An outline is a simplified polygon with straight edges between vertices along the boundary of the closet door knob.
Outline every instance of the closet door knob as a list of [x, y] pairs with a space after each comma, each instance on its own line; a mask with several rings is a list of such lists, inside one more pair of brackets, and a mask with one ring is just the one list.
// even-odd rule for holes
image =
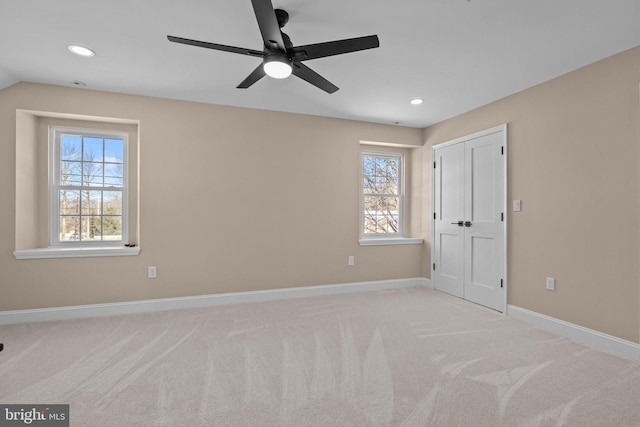
[[471, 227], [472, 223], [471, 221], [465, 221], [464, 224], [464, 226], [469, 227]]
[[463, 221], [459, 221], [457, 222], [453, 222], [450, 224], [455, 225], [462, 226], [464, 225]]

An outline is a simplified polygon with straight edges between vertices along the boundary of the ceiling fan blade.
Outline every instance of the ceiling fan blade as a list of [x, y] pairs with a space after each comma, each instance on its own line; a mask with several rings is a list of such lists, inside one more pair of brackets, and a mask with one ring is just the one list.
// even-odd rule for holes
[[264, 45], [270, 49], [286, 52], [286, 48], [283, 40], [276, 16], [271, 0], [252, 0], [253, 7], [264, 43]]
[[320, 58], [347, 53], [379, 47], [379, 40], [377, 35], [366, 36], [341, 40], [320, 43], [293, 47], [290, 51], [292, 50], [294, 59], [300, 61]]
[[261, 63], [250, 75], [237, 86], [237, 88], [244, 89], [248, 88], [259, 80], [267, 74], [264, 71], [263, 64]]
[[293, 74], [313, 85], [321, 89], [330, 94], [335, 92], [340, 89], [311, 69], [305, 65], [300, 63], [293, 63]]
[[211, 49], [246, 55], [260, 57], [264, 57], [264, 52], [262, 51], [230, 46], [207, 42], [195, 40], [172, 36], [168, 35], [167, 37], [169, 41], [182, 44]]

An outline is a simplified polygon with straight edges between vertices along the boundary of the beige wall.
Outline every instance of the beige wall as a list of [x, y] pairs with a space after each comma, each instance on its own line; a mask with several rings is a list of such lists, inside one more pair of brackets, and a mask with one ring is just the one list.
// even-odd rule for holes
[[[509, 124], [509, 200], [522, 199], [523, 212], [508, 214], [509, 303], [635, 342], [640, 342], [640, 48], [636, 48], [439, 124], [421, 130], [357, 122], [22, 83], [0, 91], [0, 279], [0, 310], [21, 309], [288, 287], [425, 276], [429, 275], [429, 246], [358, 247], [358, 156], [360, 140], [413, 146], [410, 172], [412, 191], [409, 204], [411, 236], [429, 239], [430, 185], [429, 148], [435, 144], [504, 123]], [[33, 220], [16, 214], [16, 204], [36, 209], [41, 201], [21, 189], [16, 176], [35, 173], [27, 150], [20, 158], [27, 163], [16, 169], [16, 110], [29, 110], [116, 118], [139, 123], [140, 179], [140, 255], [135, 257], [71, 259], [17, 260], [12, 255], [15, 240], [38, 239], [24, 222]], [[32, 138], [35, 132], [29, 118], [21, 121], [19, 132]], [[545, 291], [544, 280], [548, 276], [556, 277], [556, 292]], [[158, 266], [158, 279], [146, 279], [146, 266]], [[270, 227], [256, 223], [255, 203]], [[346, 256], [355, 254], [356, 266], [347, 267]]]
[[[410, 175], [413, 194], [409, 201], [411, 237], [422, 237], [422, 130], [394, 126], [202, 104], [34, 84], [21, 83], [0, 91], [0, 259], [0, 310], [24, 309], [338, 283], [417, 277], [422, 276], [422, 263], [429, 257], [426, 245], [359, 247], [358, 242], [359, 206], [359, 152], [361, 140], [415, 146]], [[113, 121], [139, 124], [139, 234], [140, 255], [129, 257], [21, 260], [14, 259], [15, 243], [40, 241], [42, 232], [36, 232], [42, 219], [23, 215], [32, 210], [41, 210], [43, 192], [33, 190], [37, 150], [16, 145], [16, 133], [26, 141], [38, 139], [39, 115], [53, 113], [67, 117], [83, 116], [108, 117]], [[146, 279], [148, 265], [157, 265], [158, 279]], [[347, 267], [347, 256], [355, 255], [356, 266]], [[37, 111], [35, 116], [20, 110]]]
[[[635, 342], [640, 342], [640, 208], [639, 174], [640, 158], [640, 47], [638, 47], [423, 130], [426, 147], [508, 122], [508, 200], [522, 199], [522, 211], [508, 213], [508, 300], [511, 304]], [[556, 292], [545, 290], [546, 276], [556, 277]]]

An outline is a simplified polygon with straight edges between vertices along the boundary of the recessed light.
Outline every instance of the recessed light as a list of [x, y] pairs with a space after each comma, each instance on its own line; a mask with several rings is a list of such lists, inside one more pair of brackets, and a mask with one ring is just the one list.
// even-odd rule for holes
[[410, 102], [413, 105], [419, 105], [423, 103], [425, 101], [421, 98], [413, 98], [415, 99], [411, 99]]
[[92, 50], [86, 47], [78, 45], [71, 45], [67, 47], [70, 51], [78, 55], [86, 57], [90, 57], [95, 56], [95, 52]]

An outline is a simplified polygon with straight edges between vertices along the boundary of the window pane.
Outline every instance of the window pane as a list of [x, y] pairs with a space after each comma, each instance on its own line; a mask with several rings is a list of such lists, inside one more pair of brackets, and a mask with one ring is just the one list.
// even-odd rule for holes
[[387, 197], [386, 200], [387, 206], [389, 211], [396, 214], [398, 213], [399, 202], [399, 198], [397, 197]]
[[82, 204], [81, 215], [100, 215], [102, 212], [102, 191], [82, 191]]
[[124, 143], [122, 139], [104, 139], [105, 149], [105, 156], [104, 161], [111, 163], [124, 163]]
[[78, 185], [74, 182], [78, 181], [81, 168], [81, 163], [73, 161], [63, 161], [60, 165], [60, 185]]
[[60, 216], [60, 241], [64, 241], [68, 242], [80, 240], [80, 216]]
[[83, 231], [81, 236], [81, 240], [86, 240], [90, 241], [95, 240], [102, 240], [102, 222], [100, 216], [83, 216], [81, 218]]
[[369, 216], [365, 216], [364, 221], [364, 233], [367, 234], [375, 233], [376, 225], [376, 223], [375, 218], [373, 218]]
[[83, 155], [83, 160], [86, 162], [94, 162], [103, 161], [103, 139], [94, 137], [85, 137], [83, 147], [84, 150]]
[[103, 164], [95, 162], [84, 162], [83, 165], [83, 184], [86, 186], [103, 186]]
[[104, 187], [122, 187], [123, 185], [123, 179], [121, 178], [105, 177], [104, 183]]
[[397, 233], [399, 228], [399, 197], [386, 197], [364, 196], [364, 234], [376, 233], [380, 234]]
[[386, 177], [382, 177], [378, 176], [375, 179], [375, 189], [377, 194], [383, 194], [388, 193], [387, 188], [388, 190], [388, 181]]
[[103, 225], [103, 240], [122, 240], [122, 216], [104, 216], [102, 221]]
[[80, 186], [82, 185], [82, 177], [79, 173], [78, 175], [71, 175], [67, 178], [69, 179], [67, 185]]
[[61, 135], [61, 146], [60, 148], [61, 160], [77, 160], [77, 161], [81, 160], [82, 150], [82, 137], [74, 135]]
[[378, 233], [378, 222], [381, 217], [380, 212], [382, 207], [382, 199], [378, 197], [372, 197], [366, 196], [364, 199], [364, 217], [365, 233]]
[[81, 162], [62, 162], [61, 166], [60, 183], [62, 185], [69, 185], [78, 186], [82, 185]]
[[390, 177], [392, 180], [396, 181], [398, 180], [399, 164], [398, 160], [394, 159], [390, 159], [387, 164], [388, 168], [387, 169], [386, 175]]
[[60, 215], [78, 215], [80, 212], [80, 191], [64, 190], [59, 190], [59, 209]]
[[364, 175], [370, 176], [374, 175], [375, 169], [375, 162], [373, 158], [368, 156], [364, 156], [363, 159], [363, 167]]
[[379, 214], [377, 220], [377, 224], [376, 233], [387, 233], [388, 229], [387, 217], [383, 214]]
[[104, 191], [103, 194], [103, 215], [122, 215], [122, 192], [116, 191]]
[[377, 207], [379, 199], [378, 197], [369, 196], [365, 196], [364, 201], [364, 205], [365, 213], [368, 212], [373, 212], [378, 210]]
[[399, 174], [400, 160], [395, 158], [377, 157], [371, 157], [365, 156], [363, 159], [363, 191], [367, 194], [373, 193], [378, 194], [399, 194]]
[[379, 177], [384, 176], [386, 169], [386, 160], [383, 158], [376, 158], [375, 161], [375, 175]]
[[124, 181], [124, 169], [122, 164], [104, 164], [104, 174], [105, 178], [104, 181], [104, 186], [122, 186]]
[[399, 215], [395, 214], [391, 214], [393, 215], [390, 215], [388, 220], [389, 220], [388, 224], [389, 224], [388, 232], [391, 233], [398, 233]]
[[366, 194], [370, 194], [375, 192], [375, 183], [373, 179], [371, 177], [365, 176], [363, 179], [363, 192]]

